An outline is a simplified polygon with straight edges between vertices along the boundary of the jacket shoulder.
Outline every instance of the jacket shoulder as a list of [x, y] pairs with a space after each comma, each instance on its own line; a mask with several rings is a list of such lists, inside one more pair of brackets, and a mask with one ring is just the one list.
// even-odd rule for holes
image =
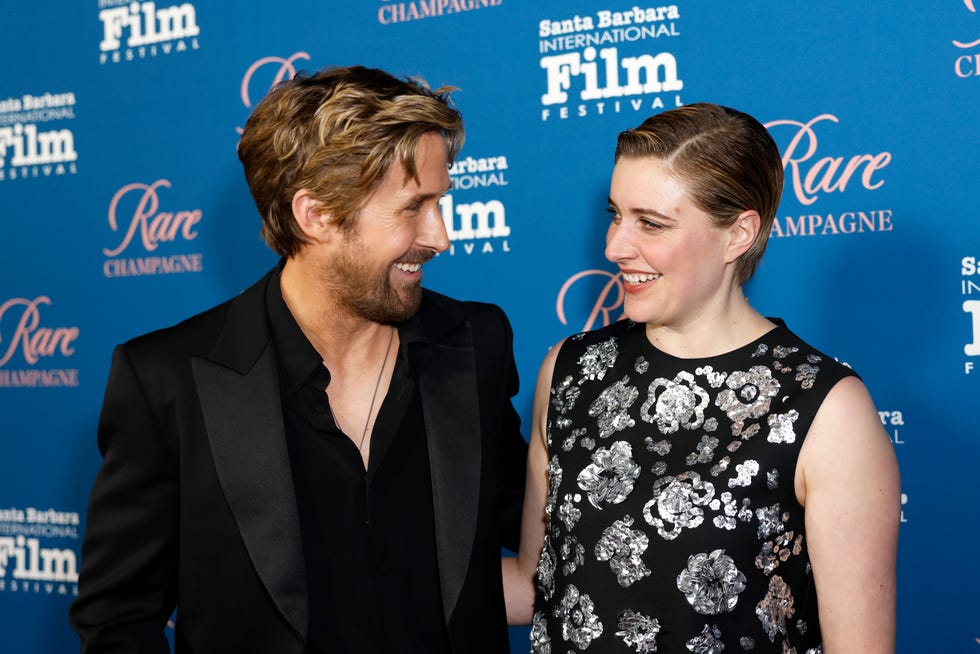
[[237, 324], [254, 326], [264, 333], [266, 328], [264, 292], [269, 276], [267, 275], [238, 295], [219, 304], [187, 318], [174, 325], [155, 330], [128, 340], [121, 347], [134, 356], [149, 356], [164, 357], [177, 355], [188, 356], [207, 356], [222, 337], [226, 327], [232, 320]]

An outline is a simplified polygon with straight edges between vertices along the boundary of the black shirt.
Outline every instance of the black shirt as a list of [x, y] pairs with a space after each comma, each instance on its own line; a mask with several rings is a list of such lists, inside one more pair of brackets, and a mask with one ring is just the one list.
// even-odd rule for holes
[[443, 614], [437, 568], [431, 483], [424, 421], [418, 387], [408, 354], [412, 343], [426, 340], [422, 330], [413, 320], [399, 327], [400, 344], [389, 390], [381, 403], [370, 441], [369, 465], [366, 471], [356, 445], [334, 423], [326, 392], [330, 376], [319, 354], [304, 335], [283, 300], [279, 283], [270, 283], [267, 294], [267, 312], [277, 356], [285, 429], [301, 526], [310, 605], [308, 643], [312, 652], [402, 653], [421, 652], [437, 654], [450, 651]]

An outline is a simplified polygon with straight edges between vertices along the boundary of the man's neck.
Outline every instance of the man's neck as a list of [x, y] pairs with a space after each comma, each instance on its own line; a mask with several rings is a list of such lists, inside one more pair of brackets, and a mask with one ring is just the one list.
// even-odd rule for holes
[[300, 328], [320, 355], [331, 372], [349, 368], [359, 368], [367, 361], [373, 361], [377, 350], [383, 349], [390, 338], [393, 327], [355, 315], [346, 307], [336, 302], [332, 293], [310, 272], [311, 267], [288, 260], [280, 274], [280, 288], [284, 302]]

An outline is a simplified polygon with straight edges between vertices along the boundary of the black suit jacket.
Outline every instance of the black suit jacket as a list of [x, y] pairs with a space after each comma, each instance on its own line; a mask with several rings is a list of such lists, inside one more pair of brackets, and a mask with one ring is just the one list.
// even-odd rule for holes
[[[275, 354], [266, 320], [265, 286], [278, 280], [273, 271], [238, 297], [178, 325], [134, 339], [114, 351], [97, 437], [103, 461], [90, 498], [78, 597], [70, 609], [71, 623], [82, 639], [82, 652], [168, 652], [163, 626], [177, 605], [176, 651], [213, 654], [219, 652], [285, 654], [304, 652], [309, 613], [300, 528], [284, 433]], [[428, 339], [414, 354], [428, 440], [441, 592], [446, 622], [456, 653], [508, 651], [499, 562], [501, 545], [516, 549], [523, 489], [526, 447], [511, 400], [518, 387], [509, 324], [502, 310], [489, 304], [459, 302], [426, 290], [417, 316]]]

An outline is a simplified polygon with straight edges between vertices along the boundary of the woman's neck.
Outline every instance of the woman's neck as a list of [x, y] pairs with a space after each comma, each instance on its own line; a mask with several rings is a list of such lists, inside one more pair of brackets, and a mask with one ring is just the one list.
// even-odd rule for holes
[[680, 358], [696, 358], [716, 356], [736, 349], [754, 341], [773, 328], [774, 324], [755, 310], [739, 290], [736, 296], [714, 311], [706, 311], [682, 323], [670, 325], [646, 323], [646, 334], [651, 343], [661, 351]]

